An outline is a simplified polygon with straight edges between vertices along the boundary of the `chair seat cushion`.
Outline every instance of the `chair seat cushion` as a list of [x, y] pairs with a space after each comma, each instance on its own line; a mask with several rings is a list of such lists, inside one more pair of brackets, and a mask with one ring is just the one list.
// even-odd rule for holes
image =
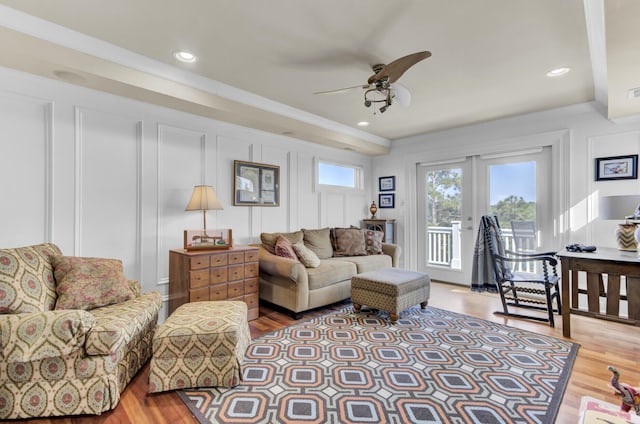
[[90, 310], [96, 322], [87, 335], [86, 350], [88, 355], [107, 355], [114, 354], [119, 350], [133, 342], [135, 337], [144, 333], [143, 329], [153, 323], [162, 305], [162, 298], [159, 292], [151, 292], [121, 303]]

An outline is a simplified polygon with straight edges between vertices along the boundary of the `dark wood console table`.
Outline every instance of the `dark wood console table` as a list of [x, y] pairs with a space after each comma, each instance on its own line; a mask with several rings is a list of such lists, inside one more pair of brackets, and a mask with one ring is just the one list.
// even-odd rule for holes
[[[563, 335], [569, 338], [571, 333], [570, 322], [570, 314], [572, 313], [634, 325], [640, 326], [640, 259], [637, 252], [622, 251], [612, 248], [597, 248], [596, 252], [590, 253], [562, 251], [557, 254], [561, 262], [562, 274], [561, 280], [562, 292], [561, 296], [562, 310]], [[578, 277], [580, 272], [585, 272], [587, 285], [586, 293], [588, 310], [578, 309]], [[621, 299], [627, 300], [628, 318], [620, 316], [619, 309]], [[620, 287], [622, 275], [626, 280], [626, 296], [621, 296]], [[600, 299], [602, 295], [606, 296], [606, 313], [601, 313], [600, 308]], [[607, 286], [606, 295], [602, 290], [602, 278], [603, 274], [607, 275]]]

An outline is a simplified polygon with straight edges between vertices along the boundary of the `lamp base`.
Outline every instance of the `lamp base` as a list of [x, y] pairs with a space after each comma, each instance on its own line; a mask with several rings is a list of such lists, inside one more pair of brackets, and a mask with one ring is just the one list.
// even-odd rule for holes
[[616, 233], [616, 237], [619, 250], [630, 251], [636, 251], [638, 247], [638, 242], [635, 236], [636, 228], [636, 224], [626, 223], [622, 223], [624, 224], [619, 224]]

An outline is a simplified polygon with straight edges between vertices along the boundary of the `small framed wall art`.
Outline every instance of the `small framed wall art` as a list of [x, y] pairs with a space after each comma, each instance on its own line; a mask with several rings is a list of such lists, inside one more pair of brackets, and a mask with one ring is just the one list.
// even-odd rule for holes
[[391, 193], [385, 193], [387, 194], [380, 193], [379, 196], [379, 205], [378, 203], [379, 208], [394, 208], [395, 206], [395, 194]]
[[394, 191], [395, 189], [395, 176], [388, 176], [384, 177], [379, 177], [379, 191]]
[[595, 158], [595, 171], [596, 181], [628, 179], [637, 179], [637, 170], [638, 154], [634, 155], [618, 156], [613, 157], [599, 158]]
[[234, 160], [234, 206], [279, 206], [279, 174], [280, 166]]

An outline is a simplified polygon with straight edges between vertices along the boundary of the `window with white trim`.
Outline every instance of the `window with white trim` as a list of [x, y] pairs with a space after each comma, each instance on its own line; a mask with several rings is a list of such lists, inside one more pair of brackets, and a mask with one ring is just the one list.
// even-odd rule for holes
[[318, 160], [318, 167], [317, 171], [318, 179], [318, 184], [321, 186], [329, 186], [356, 189], [362, 189], [362, 181], [363, 169], [361, 166], [341, 164], [322, 160]]

